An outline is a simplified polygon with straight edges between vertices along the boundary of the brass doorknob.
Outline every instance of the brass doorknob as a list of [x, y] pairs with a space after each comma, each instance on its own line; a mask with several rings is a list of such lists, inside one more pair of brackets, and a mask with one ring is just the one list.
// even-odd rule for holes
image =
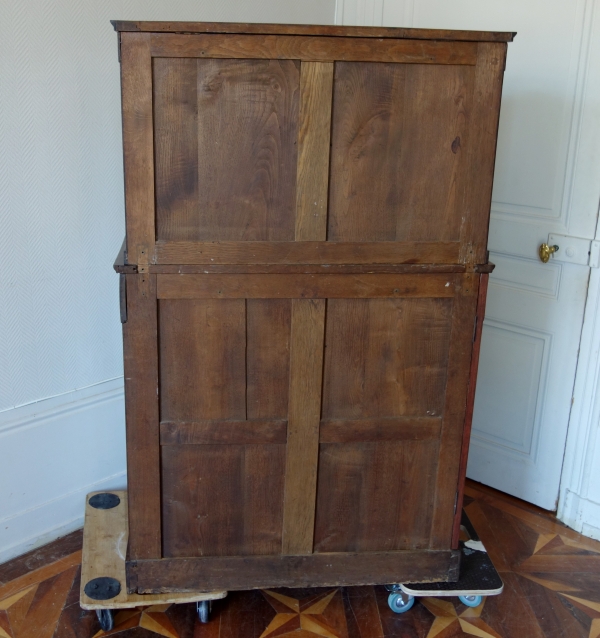
[[559, 250], [559, 245], [554, 245], [550, 246], [543, 242], [539, 248], [539, 254], [540, 258], [543, 263], [547, 263], [549, 260], [551, 255]]

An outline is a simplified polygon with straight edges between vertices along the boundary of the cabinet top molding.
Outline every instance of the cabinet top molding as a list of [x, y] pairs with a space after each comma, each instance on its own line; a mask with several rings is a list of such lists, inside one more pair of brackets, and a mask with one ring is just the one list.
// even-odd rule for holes
[[116, 31], [144, 32], [242, 34], [324, 36], [343, 37], [358, 37], [457, 41], [490, 42], [512, 42], [517, 32], [501, 32], [400, 28], [351, 26], [271, 24], [249, 23], [187, 22], [155, 21], [130, 21], [112, 20], [111, 22]]

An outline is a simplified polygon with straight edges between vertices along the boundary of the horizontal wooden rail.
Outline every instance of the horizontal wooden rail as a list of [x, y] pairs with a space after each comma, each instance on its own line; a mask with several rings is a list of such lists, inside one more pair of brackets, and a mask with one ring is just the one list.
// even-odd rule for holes
[[296, 264], [447, 264], [458, 263], [460, 244], [456, 242], [338, 242], [314, 241], [267, 241], [173, 242], [156, 242], [154, 264]]
[[194, 422], [160, 422], [160, 445], [211, 444], [232, 444], [236, 445], [259, 444], [285, 444], [287, 440], [287, 421], [283, 420], [242, 420], [238, 421], [218, 420], [210, 420]]
[[397, 418], [367, 419], [363, 420], [339, 419], [333, 419], [321, 421], [320, 428], [320, 443], [350, 443], [355, 442], [378, 441], [425, 440], [439, 438], [441, 426], [442, 417], [399, 417]]
[[455, 274], [414, 275], [376, 274], [356, 275], [334, 274], [299, 275], [291, 274], [260, 274], [256, 275], [242, 274], [193, 274], [191, 275], [157, 275], [157, 295], [159, 299], [250, 298], [273, 299], [277, 298], [306, 299], [329, 298], [444, 298], [453, 297], [455, 293]]
[[336, 38], [321, 36], [241, 35], [217, 34], [198, 34], [192, 37], [188, 35], [152, 33], [150, 37], [151, 56], [156, 57], [234, 58], [242, 59], [299, 59], [305, 61], [335, 61], [382, 62], [430, 64], [475, 65], [477, 60], [477, 42], [451, 42], [402, 39]]
[[279, 556], [268, 555], [178, 558], [156, 560], [128, 561], [127, 568], [129, 589], [139, 593], [184, 592], [188, 591], [241, 590], [280, 587], [330, 587], [348, 584], [361, 585], [400, 582], [409, 582], [419, 579], [429, 582], [443, 582], [457, 580], [461, 551], [441, 550], [437, 551], [417, 550], [353, 553], [321, 553], [309, 555]]

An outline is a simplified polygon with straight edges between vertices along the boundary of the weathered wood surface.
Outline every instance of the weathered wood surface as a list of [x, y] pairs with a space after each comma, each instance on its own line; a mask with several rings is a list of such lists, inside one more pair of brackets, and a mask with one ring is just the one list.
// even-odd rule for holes
[[130, 539], [128, 547], [128, 558], [161, 558], [161, 529], [160, 506], [161, 502], [158, 385], [158, 342], [157, 319], [156, 276], [145, 274], [131, 274], [127, 277], [127, 322], [123, 324], [126, 432], [128, 480], [129, 523]]
[[[263, 274], [249, 275], [216, 274], [208, 275], [157, 275], [158, 285], [157, 293], [159, 298], [176, 300], [191, 299], [238, 299], [237, 306], [240, 313], [244, 299], [308, 298], [363, 298], [388, 297], [392, 298], [411, 297], [453, 297], [455, 289], [455, 275], [451, 274], [414, 275], [372, 274], [356, 275], [334, 274], [296, 275]], [[231, 302], [232, 313], [236, 308], [235, 302]]]
[[426, 263], [431, 264], [458, 263], [460, 244], [456, 241], [381, 241], [377, 240], [363, 241], [358, 240], [342, 241], [266, 241], [156, 242], [154, 263], [161, 264], [367, 264], [387, 263], [392, 264], [411, 264]]
[[320, 587], [353, 584], [375, 584], [398, 581], [409, 582], [422, 578], [430, 582], [449, 581], [455, 573], [460, 559], [460, 552], [447, 550], [443, 551], [421, 551], [346, 553], [326, 553], [307, 556], [273, 556], [207, 557], [191, 559], [174, 559], [158, 561], [129, 561], [127, 567], [131, 583], [139, 593], [152, 593], [172, 589], [184, 591], [197, 587], [211, 589], [219, 588], [219, 583], [236, 583], [230, 589], [240, 590], [273, 587]]
[[355, 26], [310, 25], [203, 22], [130, 21], [112, 20], [115, 31], [135, 31], [181, 33], [227, 33], [250, 34], [295, 35], [318, 35], [350, 37], [397, 38], [434, 40], [511, 42], [516, 32], [500, 32], [476, 31], [369, 27]]
[[180, 57], [205, 58], [295, 60], [322, 62], [346, 61], [363, 62], [390, 62], [402, 64], [463, 65], [475, 65], [477, 58], [477, 43], [456, 41], [452, 42], [397, 39], [341, 38], [310, 36], [234, 35], [197, 34], [191, 37], [187, 35], [149, 33], [152, 57]]

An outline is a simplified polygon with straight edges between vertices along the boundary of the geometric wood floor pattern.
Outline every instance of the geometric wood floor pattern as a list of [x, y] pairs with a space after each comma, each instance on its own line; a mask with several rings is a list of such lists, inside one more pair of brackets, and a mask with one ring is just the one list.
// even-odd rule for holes
[[119, 611], [115, 616], [115, 629], [109, 633], [101, 631], [94, 612], [84, 612], [79, 606], [81, 532], [76, 532], [45, 547], [0, 566], [0, 638], [98, 638], [109, 635], [125, 638], [150, 638], [155, 635], [170, 638], [444, 638], [466, 637], [525, 638], [600, 638], [600, 543], [586, 538], [568, 529], [542, 510], [468, 481], [464, 507], [506, 585], [503, 594], [485, 599], [478, 608], [467, 608], [455, 598], [419, 598], [410, 611], [399, 616], [387, 607], [387, 593], [383, 587], [332, 588], [233, 592], [225, 599], [215, 602], [210, 622], [202, 626], [197, 620], [194, 604], [166, 605]]

